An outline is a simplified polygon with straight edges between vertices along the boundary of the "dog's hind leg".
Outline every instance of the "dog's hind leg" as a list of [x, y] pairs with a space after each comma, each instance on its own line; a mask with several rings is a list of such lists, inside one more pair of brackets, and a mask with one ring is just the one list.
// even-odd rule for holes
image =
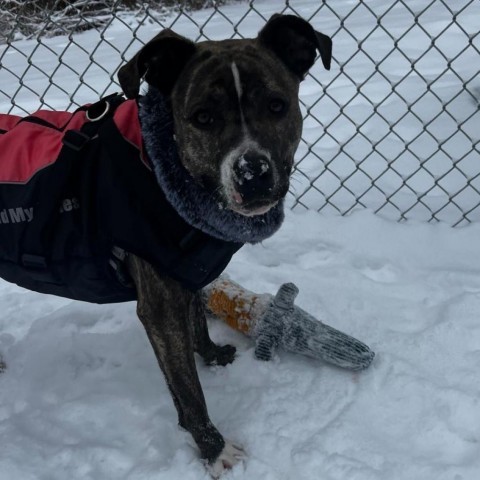
[[204, 301], [201, 294], [196, 293], [191, 304], [191, 318], [194, 319], [194, 338], [195, 350], [204, 360], [207, 365], [219, 365], [224, 366], [234, 361], [236, 351], [236, 347], [230, 345], [218, 346], [210, 339], [205, 312]]
[[231, 466], [238, 462], [245, 455], [241, 449], [226, 441], [209, 419], [205, 400], [196, 369], [194, 354], [194, 319], [190, 318], [192, 301], [196, 295], [185, 289], [175, 281], [161, 277], [151, 265], [134, 255], [129, 255], [128, 260], [129, 270], [137, 289], [137, 313], [144, 326], [166, 380], [178, 412], [179, 424], [191, 433], [201, 452], [202, 457], [206, 459], [213, 474]]

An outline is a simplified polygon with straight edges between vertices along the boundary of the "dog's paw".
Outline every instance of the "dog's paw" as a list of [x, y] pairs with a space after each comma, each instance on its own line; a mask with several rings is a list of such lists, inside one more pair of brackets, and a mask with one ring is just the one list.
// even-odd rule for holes
[[246, 459], [247, 455], [241, 446], [225, 440], [225, 445], [222, 451], [216, 460], [206, 465], [211, 476], [215, 479], [220, 478], [223, 473], [229, 470], [238, 463]]
[[229, 345], [220, 346], [214, 345], [209, 351], [202, 355], [204, 360], [207, 365], [217, 365], [224, 366], [233, 362], [235, 357], [236, 351], [236, 347]]

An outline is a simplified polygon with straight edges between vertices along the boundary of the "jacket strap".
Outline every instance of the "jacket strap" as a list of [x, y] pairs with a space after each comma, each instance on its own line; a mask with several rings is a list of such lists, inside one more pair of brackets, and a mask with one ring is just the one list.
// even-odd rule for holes
[[103, 98], [93, 104], [80, 107], [74, 112], [85, 111], [87, 120], [82, 126], [80, 130], [67, 130], [62, 139], [62, 143], [67, 147], [79, 153], [83, 148], [97, 133], [100, 127], [107, 119], [112, 117], [119, 105], [123, 103], [125, 99], [120, 93], [114, 93]]
[[[66, 178], [72, 166], [72, 162], [76, 161], [81, 154], [82, 149], [94, 138], [104, 121], [112, 116], [119, 105], [126, 100], [121, 95], [116, 93], [103, 98], [94, 104], [83, 106], [76, 110], [73, 114], [85, 110], [90, 120], [84, 123], [80, 130], [66, 130], [62, 138], [62, 142], [64, 146], [61, 150], [59, 156], [55, 162], [55, 166], [58, 178]], [[38, 238], [42, 238], [42, 233], [51, 227], [51, 222], [54, 218], [64, 191], [61, 191], [55, 196], [46, 190], [50, 186], [45, 186], [42, 195], [44, 202], [44, 215], [47, 219], [47, 228], [44, 222], [33, 222], [29, 227], [29, 235], [25, 242], [24, 253], [21, 259], [22, 265], [30, 272], [30, 276], [42, 282], [56, 283], [57, 279], [53, 277], [48, 267], [49, 259], [37, 254], [36, 244], [30, 242], [36, 242]], [[35, 117], [27, 117], [24, 121], [39, 123], [47, 127], [58, 128]]]

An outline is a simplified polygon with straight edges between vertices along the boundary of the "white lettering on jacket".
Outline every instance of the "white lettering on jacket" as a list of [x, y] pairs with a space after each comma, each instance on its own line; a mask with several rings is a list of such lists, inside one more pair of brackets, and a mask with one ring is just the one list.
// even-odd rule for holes
[[5, 208], [0, 211], [0, 224], [20, 223], [24, 222], [28, 223], [32, 221], [34, 214], [33, 207], [26, 208], [20, 207], [14, 208]]

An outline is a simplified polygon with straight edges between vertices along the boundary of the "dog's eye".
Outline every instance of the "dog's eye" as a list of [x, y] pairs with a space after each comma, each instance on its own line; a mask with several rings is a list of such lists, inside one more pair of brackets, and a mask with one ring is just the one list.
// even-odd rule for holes
[[281, 113], [285, 110], [286, 106], [285, 102], [283, 100], [279, 99], [274, 99], [270, 101], [269, 106], [270, 111], [277, 114]]
[[195, 113], [194, 117], [195, 123], [196, 123], [200, 126], [201, 126], [205, 127], [210, 125], [213, 124], [214, 120], [213, 116], [206, 110], [199, 110], [199, 111]]

